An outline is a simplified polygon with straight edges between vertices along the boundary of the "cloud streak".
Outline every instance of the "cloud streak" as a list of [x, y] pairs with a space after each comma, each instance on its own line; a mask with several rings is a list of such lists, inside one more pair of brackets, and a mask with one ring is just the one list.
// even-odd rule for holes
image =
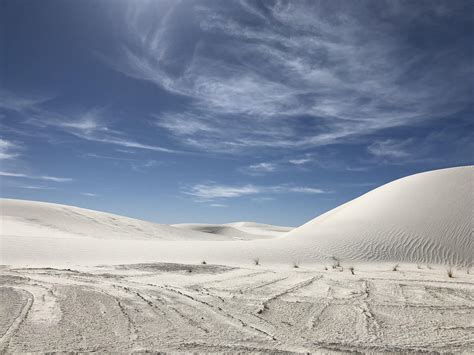
[[[105, 108], [86, 110], [80, 112], [62, 113], [46, 109], [37, 105], [43, 101], [36, 101], [29, 99], [3, 91], [0, 94], [0, 98], [4, 97], [4, 101], [0, 103], [0, 108], [6, 108], [17, 113], [23, 117], [26, 123], [36, 128], [41, 128], [47, 131], [52, 129], [72, 135], [80, 139], [123, 147], [167, 153], [176, 153], [176, 150], [171, 149], [157, 145], [143, 143], [128, 137], [121, 131], [109, 127], [104, 116], [108, 115]], [[0, 142], [0, 157], [3, 150], [7, 149], [12, 142]]]
[[6, 177], [17, 178], [23, 178], [37, 180], [49, 181], [54, 182], [60, 183], [71, 182], [75, 180], [71, 178], [62, 177], [59, 177], [43, 175], [31, 175], [22, 173], [10, 172], [0, 171], [0, 176]]
[[201, 200], [205, 200], [224, 199], [263, 194], [293, 193], [310, 194], [323, 194], [328, 192], [318, 188], [299, 186], [284, 185], [266, 186], [260, 186], [251, 184], [241, 185], [221, 185], [211, 183], [213, 184], [197, 184], [187, 189], [183, 190], [183, 193], [197, 198]]

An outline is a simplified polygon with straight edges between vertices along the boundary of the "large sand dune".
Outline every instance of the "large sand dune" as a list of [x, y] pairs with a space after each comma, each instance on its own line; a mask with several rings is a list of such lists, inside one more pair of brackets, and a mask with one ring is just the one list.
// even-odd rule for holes
[[384, 260], [460, 264], [470, 264], [474, 255], [473, 230], [474, 196], [474, 166], [433, 171], [405, 177], [380, 187], [362, 196], [328, 212], [312, 220], [287, 234], [285, 238], [315, 250], [322, 254], [352, 260]]
[[[193, 225], [177, 227], [155, 224], [72, 207], [24, 201], [3, 200], [1, 204], [2, 212], [1, 239], [1, 258], [3, 264], [75, 264], [88, 265], [92, 264], [167, 261], [174, 262], [198, 262], [202, 260], [227, 264], [249, 264], [253, 258], [259, 257], [263, 263], [290, 264], [294, 262], [309, 263], [325, 262], [335, 256], [345, 262], [379, 261], [468, 265], [472, 263], [473, 247], [472, 235], [474, 166], [433, 171], [406, 177], [380, 187], [321, 216], [286, 234], [281, 234], [281, 227], [264, 227], [254, 224], [214, 225], [212, 231], [224, 233], [204, 233]], [[277, 230], [274, 239], [238, 240], [247, 238], [258, 229], [260, 237], [273, 228]]]

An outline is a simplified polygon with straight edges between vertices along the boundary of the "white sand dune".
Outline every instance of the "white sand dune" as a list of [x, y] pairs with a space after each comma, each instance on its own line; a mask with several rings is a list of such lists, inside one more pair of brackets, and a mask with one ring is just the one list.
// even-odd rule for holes
[[[334, 256], [346, 262], [379, 261], [468, 265], [472, 263], [473, 248], [472, 235], [474, 166], [439, 170], [413, 175], [387, 184], [318, 217], [304, 225], [280, 237], [270, 239], [224, 241], [228, 236], [148, 223], [120, 217], [120, 221], [112, 220], [118, 216], [64, 206], [22, 201], [2, 200], [1, 255], [2, 264], [31, 264], [45, 265], [69, 263], [87, 265], [93, 264], [165, 261], [178, 262], [198, 262], [202, 260], [238, 265], [249, 264], [254, 257], [259, 257], [263, 263], [287, 264], [296, 261], [303, 263], [315, 263], [327, 260]], [[250, 224], [229, 225], [239, 231], [247, 231], [258, 226]], [[63, 235], [69, 238], [58, 238]]]
[[53, 237], [68, 238], [85, 237], [103, 239], [136, 240], [229, 240], [225, 235], [203, 233], [189, 229], [180, 229], [167, 225], [148, 222], [117, 215], [64, 205], [32, 201], [2, 199], [0, 203], [1, 221], [0, 229], [3, 236], [25, 236], [41, 238], [49, 238]]
[[470, 264], [474, 255], [473, 230], [474, 202], [474, 167], [470, 166], [433, 171], [409, 176], [382, 186], [364, 195], [334, 209], [312, 220], [287, 234], [285, 238], [317, 250], [323, 254], [351, 260], [392, 260], [397, 261], [460, 264]]
[[292, 230], [294, 228], [288, 227], [276, 226], [251, 222], [236, 222], [238, 223], [218, 224], [177, 224], [171, 225], [174, 227], [207, 233], [227, 236], [239, 240], [248, 240], [272, 238], [282, 236]]

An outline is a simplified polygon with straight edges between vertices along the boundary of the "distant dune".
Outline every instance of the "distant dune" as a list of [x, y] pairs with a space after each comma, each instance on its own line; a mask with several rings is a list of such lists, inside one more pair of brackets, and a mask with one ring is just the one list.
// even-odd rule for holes
[[102, 239], [139, 240], [229, 240], [226, 235], [203, 233], [194, 230], [180, 229], [167, 225], [148, 222], [117, 215], [64, 205], [32, 201], [2, 199], [0, 203], [1, 218], [1, 234], [10, 236], [53, 237], [71, 238], [76, 237], [89, 237]]
[[276, 226], [251, 222], [236, 222], [238, 223], [218, 224], [179, 224], [171, 225], [174, 227], [191, 230], [207, 233], [227, 236], [234, 239], [241, 240], [247, 240], [271, 238], [283, 236], [294, 228], [288, 227]]
[[471, 265], [474, 252], [472, 236], [474, 203], [474, 166], [438, 170], [414, 175], [391, 182], [332, 210], [295, 229], [246, 222], [218, 225], [189, 224], [170, 226], [151, 223], [105, 213], [67, 206], [29, 201], [1, 200], [1, 263], [34, 263], [44, 265], [50, 262], [88, 264], [164, 261], [179, 262], [197, 262], [201, 261], [240, 264], [249, 264], [254, 257], [259, 257], [265, 263], [290, 264], [294, 262], [311, 263], [328, 262], [333, 256], [347, 262], [377, 261]]

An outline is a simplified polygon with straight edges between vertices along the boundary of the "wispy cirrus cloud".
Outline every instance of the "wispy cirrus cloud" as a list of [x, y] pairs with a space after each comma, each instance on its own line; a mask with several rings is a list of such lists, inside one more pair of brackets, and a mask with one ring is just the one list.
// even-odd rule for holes
[[43, 186], [29, 185], [25, 185], [21, 186], [15, 186], [22, 189], [33, 190], [56, 190], [56, 188], [47, 186]]
[[80, 194], [87, 197], [97, 197], [100, 196], [94, 193], [87, 192], [84, 192]]
[[154, 151], [158, 152], [175, 153], [175, 150], [157, 145], [140, 142], [129, 137], [121, 131], [110, 127], [110, 121], [104, 117], [108, 115], [106, 108], [96, 108], [87, 110], [77, 111], [67, 113], [46, 109], [40, 104], [47, 100], [40, 101], [2, 91], [0, 94], [0, 108], [6, 108], [15, 112], [25, 119], [25, 123], [36, 128], [41, 128], [48, 133], [51, 133], [51, 129], [61, 132], [64, 132], [84, 140], [119, 146], [120, 147]]
[[291, 164], [296, 165], [303, 165], [311, 162], [312, 160], [311, 158], [306, 157], [304, 158], [300, 158], [290, 159], [287, 161]]
[[253, 164], [240, 169], [240, 171], [246, 174], [251, 175], [263, 175], [269, 173], [275, 172], [276, 171], [278, 167], [277, 163], [271, 162], [263, 162], [259, 163]]
[[[360, 137], [383, 129], [411, 125], [451, 115], [469, 104], [470, 82], [466, 79], [472, 71], [469, 60], [450, 40], [435, 48], [420, 46], [406, 38], [415, 23], [420, 36], [437, 36], [433, 31], [443, 32], [448, 25], [445, 19], [454, 13], [462, 15], [462, 7], [454, 6], [435, 12], [431, 6], [419, 5], [396, 6], [393, 2], [384, 2], [382, 6], [372, 6], [370, 2], [357, 3], [323, 2], [278, 2], [261, 4], [245, 1], [223, 5], [196, 2], [192, 4], [141, 1], [130, 3], [127, 13], [127, 34], [122, 44], [119, 57], [113, 64], [117, 70], [131, 77], [152, 82], [171, 93], [188, 98], [189, 104], [186, 111], [159, 113], [156, 117], [158, 126], [167, 130], [184, 144], [207, 150], [232, 151], [258, 147], [299, 149], [344, 142], [350, 137]], [[445, 92], [446, 83], [455, 83], [453, 91]], [[428, 20], [420, 24], [413, 14], [421, 15]], [[182, 36], [183, 31], [194, 35]]]
[[399, 141], [390, 139], [383, 140], [377, 141], [371, 144], [367, 149], [370, 154], [378, 158], [382, 158], [397, 159], [403, 158], [404, 159], [410, 156], [411, 154], [408, 150], [409, 146], [414, 143], [411, 139]]
[[162, 152], [171, 153], [176, 151], [161, 146], [141, 143], [131, 139], [121, 132], [113, 129], [107, 126], [103, 109], [94, 109], [85, 112], [67, 115], [55, 113], [38, 111], [36, 117], [28, 119], [30, 123], [37, 126], [52, 128], [63, 131], [85, 140], [114, 145], [128, 148], [132, 148]]
[[213, 207], [220, 208], [224, 208], [228, 207], [228, 205], [215, 203], [213, 203], [208, 206]]
[[0, 138], [0, 160], [10, 160], [15, 158], [18, 157], [20, 148], [18, 144], [12, 141]]
[[302, 186], [283, 185], [267, 186], [262, 186], [250, 184], [242, 185], [222, 185], [211, 183], [209, 184], [197, 184], [181, 191], [185, 194], [192, 196], [202, 200], [209, 200], [235, 198], [245, 196], [264, 194], [292, 193], [313, 194], [323, 194], [329, 192], [318, 188]]
[[23, 173], [11, 172], [0, 171], [0, 176], [6, 177], [17, 178], [23, 178], [37, 180], [49, 181], [54, 182], [60, 183], [71, 182], [75, 180], [71, 178], [61, 177], [42, 175], [32, 175]]

